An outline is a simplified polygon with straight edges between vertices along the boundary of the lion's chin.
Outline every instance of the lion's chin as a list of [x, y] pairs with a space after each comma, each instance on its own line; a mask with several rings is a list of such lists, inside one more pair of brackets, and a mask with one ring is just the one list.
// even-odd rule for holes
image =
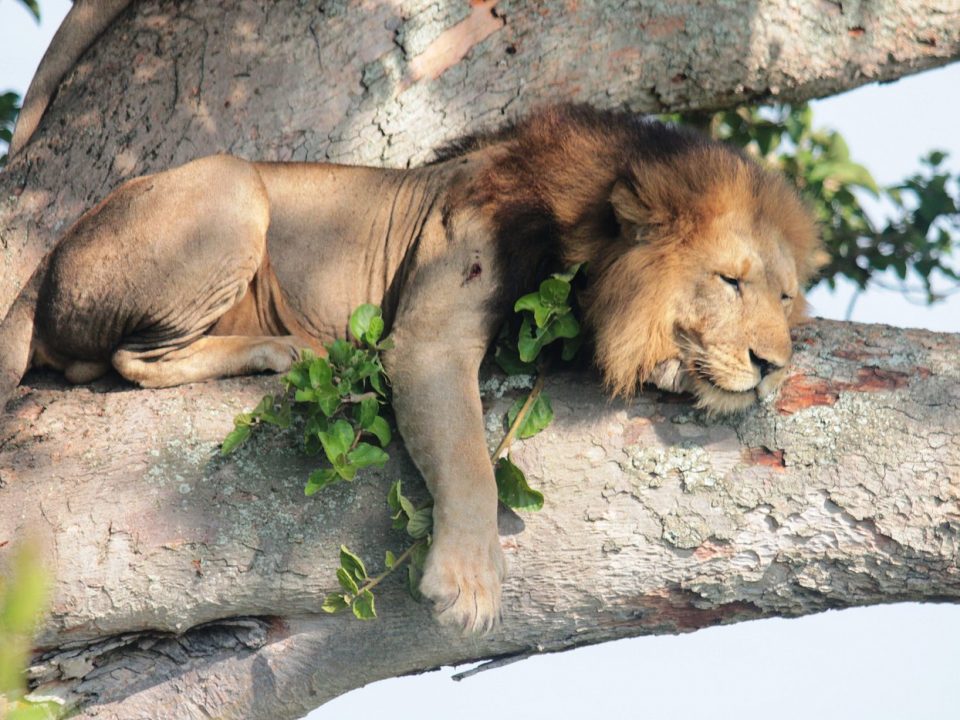
[[680, 393], [684, 392], [692, 394], [696, 399], [697, 407], [705, 410], [711, 415], [730, 414], [741, 412], [757, 402], [774, 395], [788, 373], [784, 370], [770, 374], [754, 387], [741, 391], [728, 390], [719, 386], [709, 378], [686, 368], [680, 358], [673, 358], [658, 363], [645, 381], [667, 392]]
[[782, 370], [764, 377], [755, 387], [742, 391], [734, 391], [723, 388], [706, 378], [690, 373], [684, 373], [691, 386], [690, 390], [697, 398], [697, 406], [713, 414], [729, 414], [742, 411], [759, 401], [774, 395], [786, 376], [786, 371]]
[[696, 397], [696, 406], [712, 414], [730, 414], [743, 411], [758, 401], [774, 393], [781, 383], [785, 373], [781, 372], [775, 373], [763, 379], [757, 386], [741, 391], [728, 390], [719, 386], [709, 378], [686, 368], [679, 358], [659, 362], [646, 380], [667, 392], [688, 392]]
[[758, 388], [754, 388], [743, 391], [732, 391], [724, 389], [707, 380], [694, 376], [691, 380], [691, 390], [697, 399], [697, 407], [705, 410], [710, 414], [730, 414], [743, 411], [759, 400]]

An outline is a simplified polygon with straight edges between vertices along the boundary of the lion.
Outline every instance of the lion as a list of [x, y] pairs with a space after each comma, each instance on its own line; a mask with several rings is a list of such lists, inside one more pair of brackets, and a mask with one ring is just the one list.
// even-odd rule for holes
[[791, 356], [790, 328], [804, 316], [803, 288], [815, 273], [822, 251], [811, 215], [785, 181], [738, 151], [693, 132], [621, 112], [567, 104], [544, 109], [499, 130], [474, 135], [441, 150], [433, 163], [406, 171], [314, 163], [260, 163], [219, 154], [125, 182], [69, 228], [15, 303], [0, 329], [0, 398], [8, 396], [30, 366], [45, 365], [62, 370], [70, 382], [88, 382], [111, 370], [144, 387], [162, 387], [246, 373], [287, 370], [303, 346], [323, 353], [322, 343], [345, 335], [351, 310], [362, 303], [381, 304], [393, 347], [384, 355], [398, 428], [434, 499], [434, 538], [420, 586], [440, 621], [470, 631], [486, 631], [498, 620], [505, 567], [497, 530], [497, 490], [486, 448], [477, 369], [518, 295], [533, 288], [548, 271], [585, 262], [585, 289], [578, 295], [599, 370], [611, 394], [629, 396], [645, 382], [690, 393], [707, 412], [735, 412], [776, 391]]

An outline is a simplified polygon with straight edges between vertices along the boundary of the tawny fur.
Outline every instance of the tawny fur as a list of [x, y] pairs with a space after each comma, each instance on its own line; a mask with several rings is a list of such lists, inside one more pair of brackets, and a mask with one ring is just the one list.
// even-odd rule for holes
[[504, 565], [496, 528], [497, 489], [486, 453], [477, 371], [487, 347], [520, 293], [532, 289], [549, 270], [586, 262], [586, 289], [579, 295], [598, 365], [611, 392], [629, 395], [644, 381], [693, 393], [699, 405], [717, 413], [739, 410], [776, 390], [791, 354], [789, 327], [803, 316], [802, 289], [815, 271], [820, 247], [810, 215], [785, 182], [738, 152], [687, 131], [578, 105], [544, 110], [513, 126], [465, 139], [440, 152], [432, 165], [404, 171], [312, 164], [251, 163], [226, 156], [211, 157], [124, 184], [72, 226], [0, 325], [0, 400], [8, 396], [31, 362], [61, 368], [72, 382], [88, 382], [112, 367], [129, 380], [151, 388], [261, 370], [284, 371], [301, 345], [313, 347], [345, 333], [350, 310], [364, 301], [383, 305], [394, 348], [386, 354], [398, 427], [434, 498], [434, 541], [421, 586], [442, 621], [472, 631], [485, 631], [498, 619]]

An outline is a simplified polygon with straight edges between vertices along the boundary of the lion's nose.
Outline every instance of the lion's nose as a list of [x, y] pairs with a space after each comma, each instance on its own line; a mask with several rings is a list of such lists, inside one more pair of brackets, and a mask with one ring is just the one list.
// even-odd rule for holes
[[761, 379], [774, 372], [783, 368], [783, 365], [771, 361], [758, 355], [752, 350], [750, 350], [749, 355], [751, 363], [759, 370]]

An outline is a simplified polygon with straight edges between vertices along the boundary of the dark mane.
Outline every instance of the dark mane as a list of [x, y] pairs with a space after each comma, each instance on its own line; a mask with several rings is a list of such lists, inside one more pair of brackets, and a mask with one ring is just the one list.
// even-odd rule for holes
[[620, 138], [627, 141], [620, 149], [656, 161], [710, 141], [698, 131], [672, 123], [665, 123], [655, 118], [623, 109], [598, 109], [586, 104], [568, 103], [543, 107], [522, 118], [508, 121], [496, 127], [483, 129], [456, 139], [436, 149], [431, 164], [444, 162], [490, 146], [513, 141], [517, 143], [519, 149], [543, 149], [528, 147], [532, 144], [541, 145], [545, 138], [540, 134], [546, 125], [554, 127], [560, 136], [572, 132], [586, 132], [594, 135]]
[[671, 158], [687, 155], [697, 148], [714, 143], [694, 130], [669, 124], [625, 110], [603, 110], [579, 103], [543, 107], [524, 118], [462, 137], [438, 149], [433, 164], [455, 160], [467, 154], [496, 148], [496, 154], [488, 166], [452, 191], [448, 200], [454, 207], [463, 204], [485, 209], [495, 225], [503, 258], [505, 297], [514, 297], [527, 290], [530, 277], [580, 260], [573, 258], [566, 248], [583, 245], [581, 238], [592, 236], [592, 241], [609, 241], [620, 233], [609, 202], [610, 190], [617, 181], [632, 182], [637, 165], [666, 162]]

